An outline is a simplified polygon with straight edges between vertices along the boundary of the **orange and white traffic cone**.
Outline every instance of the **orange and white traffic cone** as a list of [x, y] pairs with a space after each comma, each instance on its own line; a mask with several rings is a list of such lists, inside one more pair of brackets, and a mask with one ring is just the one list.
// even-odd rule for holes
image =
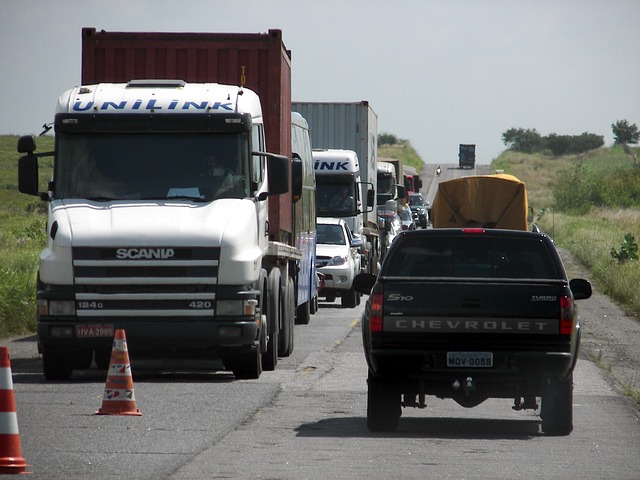
[[18, 427], [16, 408], [13, 387], [11, 368], [8, 349], [5, 345], [0, 348], [0, 474], [7, 474], [30, 473], [25, 471], [27, 466], [25, 459], [22, 457]]
[[103, 399], [102, 407], [95, 413], [98, 415], [131, 415], [138, 416], [142, 415], [136, 405], [131, 369], [127, 347], [125, 331], [121, 329], [117, 329], [115, 334], [109, 367]]

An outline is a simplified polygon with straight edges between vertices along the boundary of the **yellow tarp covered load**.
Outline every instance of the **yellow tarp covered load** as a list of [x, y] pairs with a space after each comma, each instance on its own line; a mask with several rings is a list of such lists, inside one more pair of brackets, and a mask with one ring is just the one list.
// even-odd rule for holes
[[514, 176], [505, 174], [470, 176], [441, 182], [438, 187], [431, 210], [432, 221], [435, 228], [476, 227], [528, 230], [528, 208], [525, 184]]

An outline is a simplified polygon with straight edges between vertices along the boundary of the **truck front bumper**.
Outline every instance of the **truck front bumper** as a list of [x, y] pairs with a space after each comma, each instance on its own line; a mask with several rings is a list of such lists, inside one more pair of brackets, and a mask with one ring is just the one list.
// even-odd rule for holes
[[168, 357], [189, 358], [221, 354], [231, 349], [251, 349], [259, 346], [263, 326], [260, 317], [253, 319], [218, 321], [193, 321], [146, 319], [138, 319], [134, 321], [123, 321], [118, 319], [112, 322], [95, 322], [87, 321], [79, 322], [74, 319], [39, 319], [37, 326], [38, 346], [40, 353], [45, 349], [52, 351], [72, 351], [76, 349], [99, 350], [111, 350], [113, 342], [113, 333], [118, 329], [125, 330], [129, 354], [133, 357]]

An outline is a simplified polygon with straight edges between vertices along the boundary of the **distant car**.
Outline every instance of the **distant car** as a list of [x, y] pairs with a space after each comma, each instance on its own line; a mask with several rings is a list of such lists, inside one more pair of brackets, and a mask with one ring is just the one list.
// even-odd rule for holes
[[335, 218], [317, 218], [316, 270], [324, 275], [324, 285], [319, 293], [329, 301], [334, 301], [338, 295], [341, 299], [341, 306], [353, 309], [359, 302], [361, 296], [352, 289], [353, 278], [361, 271], [361, 257], [359, 251], [362, 241], [354, 238], [348, 226], [344, 220]]
[[402, 230], [416, 230], [416, 223], [414, 220], [410, 207], [407, 205], [400, 208], [399, 215]]
[[417, 192], [409, 193], [409, 205], [411, 209], [415, 221], [417, 225], [423, 228], [427, 227], [429, 223], [429, 202], [425, 201], [421, 193]]

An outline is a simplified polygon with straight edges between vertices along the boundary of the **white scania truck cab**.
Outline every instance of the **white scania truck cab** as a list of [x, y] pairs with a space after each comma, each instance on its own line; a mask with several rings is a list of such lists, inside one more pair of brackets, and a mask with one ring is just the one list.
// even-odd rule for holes
[[[41, 255], [37, 291], [37, 339], [46, 379], [68, 379], [74, 370], [89, 368], [93, 358], [101, 368], [107, 367], [115, 329], [125, 329], [131, 356], [220, 358], [238, 378], [258, 378], [263, 368], [274, 369], [277, 361], [277, 335], [269, 333], [269, 317], [288, 301], [280, 296], [292, 294], [270, 278], [290, 278], [288, 270], [301, 257], [297, 248], [268, 239], [268, 196], [289, 192], [290, 160], [284, 156], [265, 153], [263, 117], [259, 98], [252, 90], [212, 83], [192, 84], [177, 80], [142, 80], [125, 83], [88, 85], [74, 88], [60, 95], [55, 116], [55, 152], [37, 153], [33, 137], [21, 137], [18, 150], [26, 155], [19, 160], [19, 190], [48, 200], [47, 246]], [[38, 192], [38, 157], [54, 154], [54, 172], [47, 192]]]
[[372, 211], [374, 203], [374, 188], [372, 184], [361, 180], [360, 166], [356, 152], [350, 150], [336, 149], [313, 149], [314, 164], [317, 186], [317, 217], [340, 218], [345, 221], [353, 234], [355, 243], [360, 244], [362, 268], [365, 269], [368, 256], [364, 251], [370, 241], [364, 233], [364, 214], [362, 192], [366, 192], [369, 198], [366, 204], [372, 207], [367, 211]]

